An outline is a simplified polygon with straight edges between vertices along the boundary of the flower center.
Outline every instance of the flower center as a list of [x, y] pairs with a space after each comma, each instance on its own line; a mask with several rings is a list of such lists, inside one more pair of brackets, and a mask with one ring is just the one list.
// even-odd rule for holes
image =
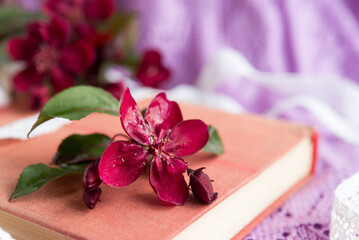
[[151, 66], [147, 69], [147, 73], [148, 77], [152, 77], [158, 74], [159, 72], [159, 70], [157, 66]]
[[163, 150], [165, 142], [169, 141], [167, 140], [169, 139], [161, 139], [160, 143], [151, 145], [149, 149], [149, 152], [155, 155], [161, 159], [163, 161], [169, 161], [167, 160], [174, 157], [173, 154], [169, 153]]
[[39, 53], [36, 54], [34, 58], [35, 65], [38, 72], [43, 73], [52, 68], [56, 63], [57, 55], [57, 51], [53, 48], [49, 46], [43, 46], [39, 52]]

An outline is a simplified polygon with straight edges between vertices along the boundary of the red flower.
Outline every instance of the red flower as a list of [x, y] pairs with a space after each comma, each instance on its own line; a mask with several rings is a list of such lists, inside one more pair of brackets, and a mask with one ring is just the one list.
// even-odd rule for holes
[[111, 16], [115, 9], [113, 0], [46, 0], [44, 3], [44, 8], [47, 13], [51, 16], [59, 16], [66, 19], [72, 23], [72, 24], [77, 25], [85, 23], [89, 20], [104, 20]]
[[188, 196], [188, 188], [185, 180], [183, 174], [186, 170], [188, 164], [181, 157], [195, 153], [203, 147], [207, 142], [209, 137], [207, 125], [200, 120], [187, 120], [183, 121], [182, 114], [177, 103], [167, 100], [165, 93], [160, 93], [153, 99], [148, 108], [144, 118], [143, 118], [139, 109], [131, 95], [129, 89], [125, 90], [120, 110], [120, 117], [123, 128], [132, 139], [129, 141], [117, 141], [110, 144], [104, 152], [101, 158], [99, 166], [99, 174], [102, 181], [106, 184], [113, 187], [123, 187], [128, 185], [133, 182], [144, 173], [149, 160], [152, 159], [150, 169], [150, 184], [160, 200], [170, 204], [179, 205], [183, 205]]
[[12, 38], [8, 43], [8, 51], [10, 56], [15, 60], [25, 61], [27, 64], [26, 68], [15, 76], [13, 80], [15, 90], [23, 92], [42, 84], [45, 78], [50, 79], [55, 91], [58, 92], [73, 85], [74, 83], [74, 75], [84, 71], [92, 65], [96, 57], [96, 53], [93, 45], [87, 42], [83, 41], [68, 44], [70, 36], [70, 26], [65, 20], [56, 17], [48, 24], [41, 22], [30, 23], [27, 28], [27, 34], [26, 38]]
[[165, 81], [170, 77], [170, 72], [167, 68], [163, 66], [160, 53], [159, 52], [154, 50], [150, 50], [145, 53], [141, 62], [138, 70], [136, 76], [144, 86], [154, 87], [155, 88], [159, 87], [160, 84]]
[[70, 22], [79, 39], [85, 39], [92, 42], [93, 44], [98, 45], [104, 44], [108, 42], [108, 38], [113, 39], [113, 36], [108, 33], [103, 34], [96, 31], [96, 30], [93, 26], [95, 21], [100, 21], [105, 20], [111, 16], [115, 9], [114, 2], [113, 0], [46, 0], [44, 3], [44, 10], [51, 16], [57, 16], [67, 20], [69, 22]]

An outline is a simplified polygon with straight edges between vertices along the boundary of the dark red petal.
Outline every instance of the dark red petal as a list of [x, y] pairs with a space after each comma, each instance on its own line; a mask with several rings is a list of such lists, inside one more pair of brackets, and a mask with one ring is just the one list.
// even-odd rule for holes
[[30, 66], [18, 73], [13, 79], [13, 84], [16, 91], [23, 92], [28, 90], [32, 87], [38, 85], [42, 82], [44, 78], [44, 74], [37, 72], [36, 68], [32, 66]]
[[161, 65], [161, 55], [158, 51], [154, 50], [147, 50], [144, 55], [140, 65], [143, 67], [146, 66], [154, 65], [158, 66]]
[[139, 143], [145, 145], [151, 145], [151, 136], [146, 125], [142, 115], [139, 109], [128, 88], [127, 88], [124, 93], [120, 109], [120, 117], [123, 128], [130, 137]]
[[88, 164], [88, 165], [84, 171], [83, 176], [83, 188], [88, 191], [92, 191], [99, 187], [99, 186], [102, 182], [100, 178], [99, 177], [98, 167], [99, 163], [99, 159], [97, 160], [95, 160]]
[[101, 193], [102, 195], [102, 190], [100, 188], [96, 188], [96, 189], [91, 191], [85, 190], [84, 189], [83, 195], [83, 199], [88, 208], [93, 209], [96, 205], [97, 203], [100, 199]]
[[146, 112], [145, 119], [149, 126], [151, 130], [155, 135], [157, 140], [157, 143], [161, 141], [161, 139], [167, 136], [174, 126], [176, 126], [179, 122], [183, 121], [182, 113], [177, 103], [173, 101], [168, 101], [165, 93], [160, 93], [153, 99], [148, 108]]
[[168, 168], [166, 161], [162, 161], [156, 156], [155, 156], [151, 165], [150, 172], [150, 183], [153, 189], [161, 201], [175, 205], [183, 205], [187, 199], [189, 194], [187, 184], [181, 171], [168, 172], [167, 166]]
[[40, 42], [44, 41], [48, 41], [50, 38], [50, 33], [47, 24], [43, 22], [38, 21], [36, 22], [30, 22], [27, 26], [27, 36], [30, 38]]
[[203, 121], [199, 120], [186, 120], [176, 125], [170, 134], [168, 140], [165, 144], [164, 149], [167, 152], [179, 157], [193, 154], [203, 148], [207, 142], [209, 137], [208, 127]]
[[94, 42], [94, 41], [96, 37], [96, 32], [95, 28], [87, 24], [80, 24], [75, 26], [75, 31], [78, 35], [79, 38], [84, 40], [88, 40], [92, 42]]
[[48, 32], [49, 30], [50, 34], [49, 44], [57, 48], [62, 47], [69, 41], [70, 35], [70, 31], [71, 29], [69, 23], [65, 20], [59, 17], [53, 17], [48, 27]]
[[45, 0], [43, 4], [44, 11], [51, 16], [56, 14], [60, 14], [62, 8], [61, 5], [67, 4], [63, 2], [65, 1], [55, 0]]
[[115, 9], [113, 0], [86, 0], [84, 4], [84, 11], [86, 16], [91, 19], [98, 20], [104, 20], [108, 18], [114, 11], [114, 9]]
[[50, 79], [56, 93], [61, 91], [74, 85], [75, 81], [74, 82], [74, 77], [69, 74], [65, 71], [59, 67], [55, 67], [51, 69], [50, 74]]
[[29, 103], [30, 109], [35, 110], [41, 109], [46, 103], [50, 98], [49, 92], [47, 87], [42, 85], [38, 85], [40, 86], [32, 87], [30, 90], [30, 96]]
[[186, 163], [182, 158], [175, 158], [177, 157], [172, 158], [168, 157], [167, 162], [167, 170], [172, 174], [178, 173], [182, 173], [186, 172], [188, 165], [187, 161]]
[[100, 177], [103, 182], [107, 185], [114, 187], [123, 187], [128, 185], [133, 182], [142, 175], [145, 171], [146, 166], [147, 162], [148, 152], [144, 150], [142, 146], [138, 145], [137, 143], [122, 141], [117, 141], [112, 143], [107, 147], [102, 155], [98, 168]]
[[124, 81], [120, 81], [116, 83], [107, 84], [104, 88], [106, 91], [110, 92], [113, 96], [119, 100], [121, 100], [125, 90], [126, 90], [127, 87], [125, 82]]
[[157, 77], [161, 80], [159, 81], [162, 82], [168, 79], [169, 78], [171, 74], [170, 70], [162, 66], [161, 65], [160, 70], [159, 77]]
[[167, 81], [170, 76], [170, 71], [162, 66], [158, 65], [159, 66], [153, 65], [148, 65], [150, 66], [141, 67], [139, 68], [137, 73], [136, 74], [136, 78], [140, 80], [141, 83], [145, 86], [153, 87], [154, 88], [158, 88], [162, 82]]
[[96, 56], [96, 52], [94, 46], [89, 42], [81, 41], [79, 41], [69, 45], [63, 50], [59, 59], [60, 65], [64, 67], [67, 70], [71, 72], [77, 73], [82, 72], [88, 69], [95, 62]]
[[7, 45], [7, 49], [10, 56], [15, 60], [32, 61], [32, 60], [35, 55], [39, 50], [39, 46], [38, 41], [37, 41], [33, 39], [27, 39], [13, 38], [11, 39], [10, 39]]

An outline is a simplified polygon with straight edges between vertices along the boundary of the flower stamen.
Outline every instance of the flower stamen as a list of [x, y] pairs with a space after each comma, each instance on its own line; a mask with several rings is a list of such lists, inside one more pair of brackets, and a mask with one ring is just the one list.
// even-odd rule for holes
[[43, 73], [50, 69], [55, 65], [57, 57], [57, 51], [53, 48], [49, 46], [43, 46], [39, 52], [34, 56], [34, 60], [36, 68], [38, 72]]

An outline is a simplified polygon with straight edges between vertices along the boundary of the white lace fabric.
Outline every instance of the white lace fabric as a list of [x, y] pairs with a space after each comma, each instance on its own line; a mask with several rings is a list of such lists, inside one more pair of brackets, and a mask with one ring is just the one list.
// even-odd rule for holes
[[335, 198], [331, 214], [331, 228], [330, 239], [335, 240], [355, 240], [359, 239], [359, 173], [357, 173], [349, 178], [345, 180], [339, 185], [335, 191]]

